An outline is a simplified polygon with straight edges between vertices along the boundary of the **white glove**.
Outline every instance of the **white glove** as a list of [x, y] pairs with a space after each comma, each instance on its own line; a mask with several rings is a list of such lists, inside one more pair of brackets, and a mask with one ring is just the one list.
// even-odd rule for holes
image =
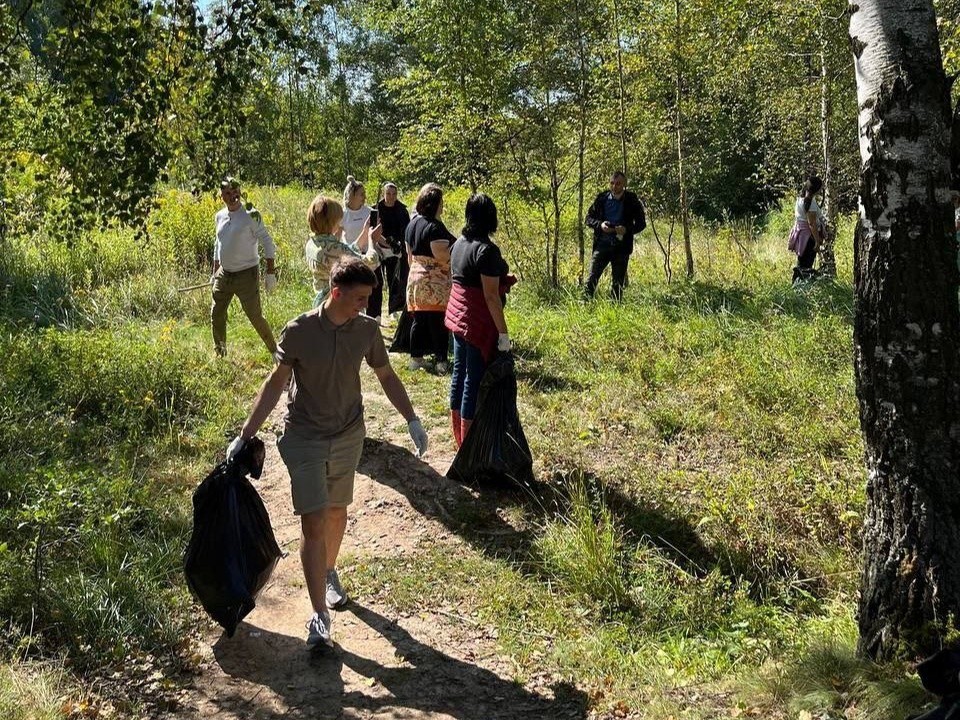
[[501, 352], [509, 352], [512, 348], [512, 344], [508, 334], [506, 333], [499, 333], [498, 337], [497, 346], [497, 350]]
[[415, 417], [408, 422], [408, 430], [411, 438], [417, 450], [417, 457], [423, 457], [427, 450], [428, 446], [428, 436], [418, 417]]
[[238, 435], [229, 445], [226, 452], [226, 461], [229, 462], [239, 453], [246, 444], [246, 440]]
[[276, 288], [277, 280], [275, 272], [267, 272], [264, 277], [264, 286], [267, 293], [271, 292]]

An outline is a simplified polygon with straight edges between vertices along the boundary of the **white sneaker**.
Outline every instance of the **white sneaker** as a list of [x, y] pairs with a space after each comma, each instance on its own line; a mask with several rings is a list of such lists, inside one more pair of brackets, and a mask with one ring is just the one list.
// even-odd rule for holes
[[410, 371], [425, 370], [427, 369], [427, 364], [425, 360], [421, 358], [411, 358], [408, 364], [408, 368]]
[[336, 569], [327, 570], [326, 579], [326, 604], [329, 609], [339, 609], [346, 605], [348, 601], [348, 597], [343, 589]]
[[440, 375], [447, 374], [450, 368], [449, 363], [445, 361], [439, 361], [435, 363], [434, 370], [436, 374]]
[[329, 647], [333, 647], [333, 643], [331, 637], [331, 620], [329, 614], [325, 612], [323, 613], [314, 613], [306, 625], [308, 632], [306, 643], [308, 646], [312, 647], [322, 644]]

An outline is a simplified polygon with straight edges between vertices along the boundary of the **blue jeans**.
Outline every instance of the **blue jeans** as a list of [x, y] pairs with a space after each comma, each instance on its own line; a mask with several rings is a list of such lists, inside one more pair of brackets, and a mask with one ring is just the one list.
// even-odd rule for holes
[[450, 406], [452, 411], [459, 411], [462, 419], [472, 420], [475, 414], [481, 381], [487, 365], [480, 350], [455, 334], [453, 334], [453, 361], [451, 377]]

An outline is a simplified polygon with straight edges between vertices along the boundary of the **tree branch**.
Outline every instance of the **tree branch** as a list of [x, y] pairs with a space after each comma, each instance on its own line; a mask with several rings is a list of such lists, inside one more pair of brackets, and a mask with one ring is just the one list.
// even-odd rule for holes
[[27, 0], [27, 2], [23, 9], [17, 18], [14, 28], [13, 36], [7, 44], [0, 50], [0, 54], [5, 54], [13, 44], [17, 37], [21, 36], [20, 29], [21, 25], [27, 14], [32, 8], [34, 0]]

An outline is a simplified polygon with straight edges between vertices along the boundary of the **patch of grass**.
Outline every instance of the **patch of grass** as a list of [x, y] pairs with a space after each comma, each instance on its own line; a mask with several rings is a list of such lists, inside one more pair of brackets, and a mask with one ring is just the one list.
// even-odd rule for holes
[[74, 707], [70, 697], [75, 690], [68, 675], [58, 663], [31, 665], [23, 663], [0, 664], [0, 716], [7, 720], [59, 720], [65, 716], [64, 709]]
[[602, 497], [591, 497], [586, 484], [581, 476], [568, 484], [569, 504], [566, 513], [556, 520], [549, 522], [534, 544], [548, 575], [557, 579], [565, 589], [610, 610], [614, 610], [632, 605], [629, 580], [623, 572], [625, 548], [623, 530], [615, 523], [612, 513]]
[[498, 646], [516, 660], [518, 680], [546, 672], [565, 679], [574, 679], [590, 692], [596, 710], [645, 707], [654, 702], [666, 710], [689, 706], [686, 688], [691, 685], [704, 700], [703, 717], [714, 717], [728, 701], [727, 685], [743, 665], [758, 666], [791, 645], [805, 630], [801, 617], [752, 602], [745, 594], [732, 591], [727, 581], [717, 573], [701, 579], [680, 572], [651, 550], [629, 560], [635, 598], [630, 610], [610, 610], [599, 597], [569, 593], [562, 583], [544, 582], [542, 574], [528, 561], [519, 558], [513, 563], [483, 555], [463, 547], [436, 546], [403, 558], [351, 558], [342, 574], [352, 594], [364, 602], [383, 603], [401, 613], [416, 614], [440, 607], [443, 620], [468, 631], [477, 625], [495, 628]]
[[65, 653], [77, 668], [97, 669], [141, 649], [162, 653], [180, 646], [191, 622], [179, 612], [185, 600], [179, 577], [188, 518], [179, 495], [164, 494], [138, 474], [71, 469], [60, 465], [13, 477], [6, 473], [0, 479], [3, 494], [17, 502], [0, 509], [0, 526], [9, 542], [0, 553], [0, 576], [4, 580], [0, 596], [3, 613], [20, 633], [31, 633], [31, 645], [46, 652]]
[[901, 664], [878, 665], [855, 655], [856, 629], [852, 616], [841, 611], [830, 620], [813, 626], [805, 644], [789, 662], [770, 667], [743, 682], [743, 697], [762, 702], [765, 707], [785, 707], [792, 715], [801, 717], [850, 718], [857, 720], [885, 720], [909, 717], [931, 704], [932, 698], [922, 687], [917, 677]]
[[[863, 503], [860, 436], [850, 359], [851, 330], [849, 308], [827, 283], [810, 296], [796, 297], [787, 279], [761, 275], [734, 283], [721, 277], [696, 283], [633, 285], [624, 304], [568, 302], [547, 311], [521, 287], [508, 309], [508, 322], [518, 341], [521, 413], [539, 469], [547, 475], [585, 469], [609, 484], [691, 519], [705, 542], [729, 560], [733, 574], [769, 584], [793, 577], [820, 577], [838, 572], [835, 563], [824, 564], [823, 547], [843, 547], [856, 557]], [[552, 377], [553, 392], [541, 393], [535, 378]], [[787, 292], [792, 302], [774, 300]]]

